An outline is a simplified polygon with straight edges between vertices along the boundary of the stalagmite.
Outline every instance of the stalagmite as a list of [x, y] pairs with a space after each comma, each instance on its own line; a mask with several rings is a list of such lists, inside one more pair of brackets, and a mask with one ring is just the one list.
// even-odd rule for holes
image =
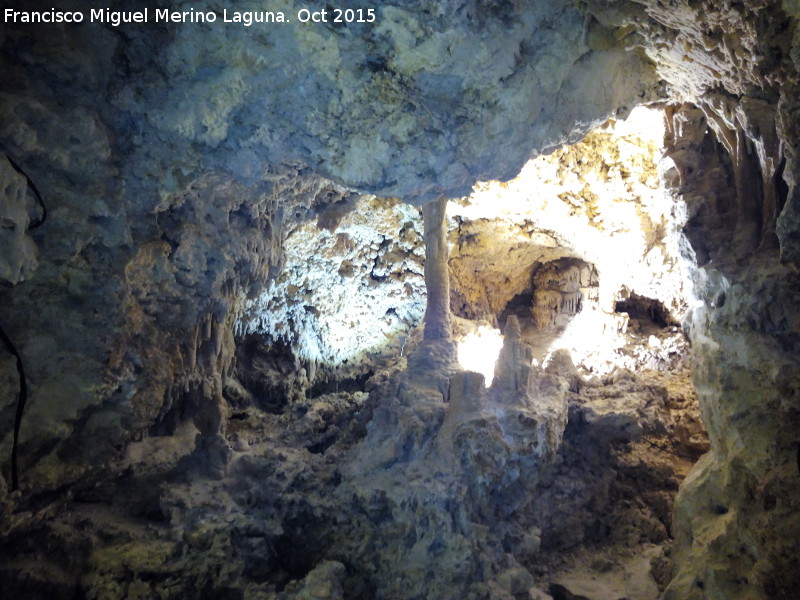
[[497, 361], [495, 372], [494, 388], [500, 390], [510, 390], [514, 392], [526, 392], [531, 367], [532, 355], [531, 348], [524, 343], [521, 332], [520, 323], [516, 316], [511, 315], [508, 319], [504, 331], [504, 344]]

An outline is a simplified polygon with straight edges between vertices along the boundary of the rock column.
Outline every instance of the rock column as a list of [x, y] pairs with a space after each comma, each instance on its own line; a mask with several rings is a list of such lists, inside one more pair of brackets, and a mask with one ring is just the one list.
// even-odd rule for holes
[[425, 280], [427, 291], [427, 300], [425, 317], [424, 340], [449, 340], [451, 336], [451, 325], [449, 304], [450, 288], [449, 290], [448, 252], [445, 221], [447, 198], [441, 197], [437, 200], [422, 207], [424, 226], [424, 236], [426, 249]]

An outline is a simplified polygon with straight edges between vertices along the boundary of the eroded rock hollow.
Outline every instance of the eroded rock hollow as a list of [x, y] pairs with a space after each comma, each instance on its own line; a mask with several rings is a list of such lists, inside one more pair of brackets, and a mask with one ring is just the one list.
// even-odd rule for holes
[[[0, 33], [0, 325], [0, 577], [4, 598], [205, 599], [790, 600], [800, 597], [800, 160], [798, 3], [790, 1], [641, 0], [554, 2], [392, 0], [374, 6], [204, 1], [167, 7], [113, 2], [109, 10], [77, 0], [65, 6], [10, 2]], [[146, 14], [146, 22], [114, 22], [110, 12]], [[67, 10], [83, 23], [55, 19]]]

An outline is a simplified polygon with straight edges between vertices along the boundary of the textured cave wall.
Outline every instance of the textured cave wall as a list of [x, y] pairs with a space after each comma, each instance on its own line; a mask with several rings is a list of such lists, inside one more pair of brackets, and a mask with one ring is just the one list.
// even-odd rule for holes
[[0, 267], [0, 278], [4, 283], [15, 284], [26, 279], [37, 267], [37, 248], [32, 239], [26, 235], [26, 231], [32, 223], [29, 212], [30, 208], [27, 198], [27, 183], [24, 176], [16, 172], [8, 161], [4, 160], [0, 166], [2, 170], [2, 179], [4, 183], [3, 200], [2, 230], [0, 232], [0, 248], [2, 248]]
[[[736, 156], [696, 128], [693, 140], [675, 126], [673, 150], [679, 154], [692, 153], [700, 160], [677, 160], [692, 217], [686, 229], [704, 263], [703, 305], [693, 311], [690, 327], [693, 346], [693, 372], [704, 420], [708, 424], [711, 448], [689, 475], [677, 500], [676, 576], [666, 593], [667, 598], [735, 597], [740, 596], [794, 598], [797, 582], [797, 489], [800, 470], [797, 459], [798, 408], [796, 404], [798, 384], [798, 319], [797, 270], [782, 264], [774, 239], [774, 228], [761, 221], [776, 197], [780, 201], [783, 185], [769, 178], [771, 165], [762, 163], [764, 154], [753, 151]], [[706, 119], [703, 110], [683, 106], [672, 115], [675, 123]], [[717, 186], [720, 176], [735, 186]], [[773, 188], [761, 193], [764, 180]]]
[[[703, 113], [678, 111], [686, 123], [703, 118], [714, 135], [685, 139], [676, 133], [673, 153], [690, 207], [689, 231], [708, 276], [703, 305], [691, 322], [697, 388], [713, 447], [683, 487], [676, 520], [675, 570], [668, 598], [787, 597], [797, 586], [797, 550], [798, 310], [796, 269], [800, 263], [798, 83], [797, 2], [644, 2], [531, 3], [485, 2], [397, 2], [382, 4], [377, 28], [282, 27], [269, 32], [205, 26], [132, 28], [7, 26], [1, 31], [0, 136], [4, 150], [24, 166], [50, 204], [48, 225], [20, 236], [35, 213], [20, 176], [2, 164], [2, 324], [21, 349], [30, 378], [31, 399], [21, 438], [25, 494], [55, 489], [109, 464], [125, 445], [180, 404], [190, 406], [205, 467], [218, 472], [228, 453], [219, 435], [226, 422], [227, 379], [234, 362], [233, 328], [238, 309], [282, 271], [284, 223], [316, 220], [330, 205], [346, 201], [351, 188], [415, 202], [465, 193], [476, 179], [513, 177], [528, 157], [581, 134], [610, 114], [649, 100], [691, 101]], [[2, 455], [8, 456], [15, 385], [12, 363], [3, 360]]]
[[401, 355], [412, 329], [421, 322], [425, 309], [425, 245], [422, 238], [423, 227], [419, 208], [397, 201], [358, 196], [331, 206], [315, 220], [298, 223], [287, 222], [282, 246], [285, 256], [283, 271], [253, 297], [244, 301], [235, 328], [237, 337], [249, 337], [265, 348], [271, 345], [286, 345], [297, 360], [309, 385], [331, 379], [342, 379], [362, 376], [393, 357]]
[[[674, 578], [665, 592], [665, 598], [794, 598], [798, 587], [797, 455], [798, 405], [796, 246], [794, 242], [797, 162], [795, 152], [797, 81], [793, 37], [796, 25], [777, 3], [647, 3], [620, 3], [613, 10], [594, 13], [607, 26], [628, 23], [632, 44], [645, 46], [664, 77], [673, 83], [678, 97], [691, 100], [699, 108], [679, 107], [673, 115], [669, 154], [674, 158], [690, 214], [686, 232], [704, 269], [703, 304], [694, 311], [691, 323], [695, 383], [711, 440], [711, 449], [688, 477], [677, 500]], [[797, 8], [784, 2], [790, 16]]]
[[[219, 413], [223, 374], [233, 360], [230, 334], [237, 304], [282, 269], [282, 223], [312, 218], [350, 194], [344, 187], [315, 178], [320, 174], [350, 186], [414, 202], [463, 191], [479, 176], [512, 176], [531, 152], [558, 144], [620, 108], [659, 96], [661, 88], [641, 53], [611, 48], [595, 52], [585, 43], [584, 15], [572, 5], [408, 2], [382, 6], [377, 27], [273, 27], [265, 37], [259, 30], [205, 25], [115, 28], [101, 25], [6, 26], [3, 30], [2, 139], [4, 150], [24, 166], [51, 203], [51, 222], [32, 236], [39, 249], [40, 267], [22, 286], [5, 289], [4, 322], [26, 356], [31, 374], [30, 424], [22, 433], [27, 471], [47, 455], [53, 463], [87, 451], [98, 464], [117, 452], [126, 440], [168, 412], [175, 396], [188, 388], [207, 391]], [[9, 430], [14, 395], [5, 395], [4, 432]], [[40, 472], [45, 487], [65, 475], [57, 468], [50, 475]], [[76, 427], [94, 443], [68, 443]], [[32, 249], [28, 241], [16, 251], [16, 264]], [[85, 467], [88, 456], [75, 456], [76, 470]], [[586, 73], [604, 81], [598, 89]]]
[[[660, 112], [653, 109], [631, 132], [622, 121], [591, 132], [581, 141], [530, 161], [514, 181], [481, 183], [466, 200], [448, 208], [453, 220], [451, 238], [453, 245], [452, 278], [459, 291], [455, 304], [464, 316], [476, 317], [500, 313], [515, 294], [530, 287], [531, 269], [537, 264], [571, 256], [596, 264], [600, 270], [605, 310], [613, 312], [613, 300], [623, 287], [636, 288], [641, 294], [662, 298], [677, 319], [681, 319], [692, 292], [684, 282], [691, 279], [688, 267], [690, 251], [682, 248], [683, 202], [663, 185], [664, 171], [671, 167], [670, 161], [660, 161], [664, 146], [658, 135]], [[654, 127], [657, 132], [641, 131], [637, 127]]]
[[[695, 254], [682, 232], [688, 216], [684, 199], [676, 190], [677, 175], [672, 158], [665, 156], [663, 110], [636, 108], [626, 121], [613, 120], [586, 135], [583, 140], [529, 161], [516, 179], [506, 182], [482, 182], [469, 197], [450, 203], [452, 303], [455, 313], [463, 318], [483, 319], [503, 325], [506, 315], [518, 310], [539, 361], [553, 348], [569, 348], [576, 364], [597, 374], [606, 373], [627, 362], [619, 350], [632, 342], [625, 336], [628, 315], [619, 314], [617, 305], [635, 297], [648, 298], [664, 307], [665, 323], [680, 324], [695, 301]], [[555, 328], [550, 326], [562, 304], [555, 308], [545, 289], [553, 287], [539, 277], [562, 261], [582, 261], [595, 271], [581, 291], [573, 289], [573, 306]], [[587, 299], [583, 311], [577, 311], [574, 300], [580, 295]], [[540, 315], [530, 324], [531, 308]], [[662, 348], [664, 359], [669, 355], [668, 345]]]

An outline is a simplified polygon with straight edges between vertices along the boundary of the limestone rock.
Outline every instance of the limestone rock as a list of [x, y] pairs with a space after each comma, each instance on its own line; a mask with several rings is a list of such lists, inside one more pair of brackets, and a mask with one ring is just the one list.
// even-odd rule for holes
[[0, 162], [0, 182], [2, 182], [3, 194], [0, 198], [0, 257], [0, 280], [15, 284], [30, 278], [38, 263], [36, 245], [27, 232], [31, 219], [28, 212], [27, 185], [25, 178], [14, 170], [4, 157]]
[[293, 594], [290, 590], [286, 595], [286, 599], [307, 600], [343, 600], [343, 594], [341, 581], [345, 573], [345, 566], [339, 562], [331, 561], [325, 561], [309, 572], [299, 585], [299, 589]]
[[[31, 395], [21, 438], [22, 491], [3, 497], [0, 551], [4, 592], [26, 598], [279, 597], [282, 592], [360, 598], [509, 598], [546, 585], [544, 555], [602, 539], [632, 545], [676, 537], [666, 598], [791, 598], [798, 586], [797, 376], [800, 203], [797, 1], [590, 0], [582, 3], [396, 0], [378, 6], [375, 25], [250, 28], [192, 23], [133, 26], [5, 23], [0, 35], [0, 140], [51, 202], [49, 223], [38, 234], [25, 234], [32, 211], [22, 181], [2, 162], [0, 209], [15, 227], [0, 229], [0, 318], [26, 360]], [[510, 180], [530, 157], [541, 172], [540, 201], [551, 191], [560, 222], [509, 215], [504, 244], [485, 242], [480, 215], [453, 217], [454, 306], [469, 316], [496, 319], [529, 283], [532, 265], [571, 256], [597, 266], [600, 307], [608, 326], [592, 333], [622, 338], [614, 303], [637, 295], [659, 301], [691, 334], [694, 376], [711, 448], [684, 484], [673, 521], [671, 505], [680, 474], [704, 447], [699, 424], [662, 383], [619, 376], [571, 384], [531, 365], [520, 339], [511, 334], [496, 390], [485, 393], [471, 376], [455, 375], [452, 343], [425, 344], [409, 355], [400, 336], [383, 341], [383, 323], [405, 336], [421, 315], [421, 274], [414, 204], [467, 195], [477, 180]], [[674, 172], [602, 133], [588, 137], [582, 149], [558, 147], [637, 104], [670, 101], [667, 151], [675, 163]], [[379, 325], [354, 334], [347, 319], [326, 324], [316, 288], [342, 279], [366, 306], [386, 298], [373, 287], [398, 293], [376, 311]], [[339, 325], [348, 349], [369, 338], [378, 350], [361, 367], [319, 366], [338, 357], [338, 348], [318, 341]], [[0, 456], [10, 455], [15, 381], [5, 360], [0, 377]], [[652, 350], [630, 359], [672, 366], [670, 333], [644, 335]], [[369, 193], [401, 200], [366, 200], [377, 208], [362, 221], [363, 238], [338, 236], [359, 215], [354, 196]], [[306, 273], [301, 239], [324, 253], [311, 279], [291, 289]], [[268, 316], [242, 344], [253, 306]], [[644, 224], [632, 244], [619, 212]], [[224, 3], [211, 0], [179, 8], [224, 12]], [[615, 201], [602, 203], [594, 186], [608, 185]], [[280, 8], [295, 16], [302, 3], [288, 0]], [[381, 239], [376, 221], [385, 219], [390, 234]], [[238, 10], [263, 9], [262, 3], [242, 2]], [[612, 240], [604, 258], [590, 251]], [[695, 255], [703, 270], [683, 270]], [[334, 303], [346, 315], [347, 294]], [[77, 0], [74, 10], [98, 8]]]
[[586, 561], [581, 570], [568, 571], [559, 575], [550, 586], [551, 593], [560, 598], [588, 600], [618, 600], [623, 597], [640, 600], [657, 600], [659, 591], [649, 571], [649, 561], [654, 552], [652, 547], [637, 556], [626, 557], [617, 561], [609, 560], [607, 556], [599, 557], [582, 557], [582, 561]]
[[532, 272], [533, 310], [534, 321], [540, 330], [565, 327], [571, 317], [593, 304], [597, 309], [598, 297], [597, 289], [598, 285], [597, 272], [591, 265], [570, 259], [561, 259], [536, 266]]
[[[695, 297], [695, 257], [681, 230], [687, 219], [684, 201], [669, 184], [672, 160], [663, 158], [663, 113], [639, 107], [626, 120], [611, 121], [579, 142], [530, 161], [516, 179], [506, 183], [488, 182], [477, 185], [471, 196], [450, 204], [452, 256], [452, 305], [457, 316], [498, 321], [502, 326], [508, 313], [522, 318], [527, 342], [534, 346], [536, 359], [541, 362], [552, 349], [568, 348], [577, 364], [597, 374], [611, 372], [611, 355], [617, 363], [627, 361], [630, 367], [663, 368], [674, 363], [681, 351], [670, 357], [670, 350], [631, 353], [632, 337], [626, 335], [626, 303], [632, 298], [647, 298], [661, 308], [665, 324], [681, 324]], [[581, 284], [580, 270], [585, 268], [585, 285]], [[564, 278], [573, 275], [571, 284]]]
[[286, 256], [283, 272], [252, 299], [245, 300], [235, 328], [240, 335], [258, 334], [264, 347], [286, 345], [305, 369], [310, 385], [335, 373], [340, 378], [361, 375], [392, 354], [401, 353], [412, 329], [420, 323], [424, 312], [424, 298], [422, 225], [418, 209], [396, 203], [386, 203], [374, 198], [366, 197], [354, 200], [332, 229], [319, 228], [312, 222], [289, 226], [281, 247]]

